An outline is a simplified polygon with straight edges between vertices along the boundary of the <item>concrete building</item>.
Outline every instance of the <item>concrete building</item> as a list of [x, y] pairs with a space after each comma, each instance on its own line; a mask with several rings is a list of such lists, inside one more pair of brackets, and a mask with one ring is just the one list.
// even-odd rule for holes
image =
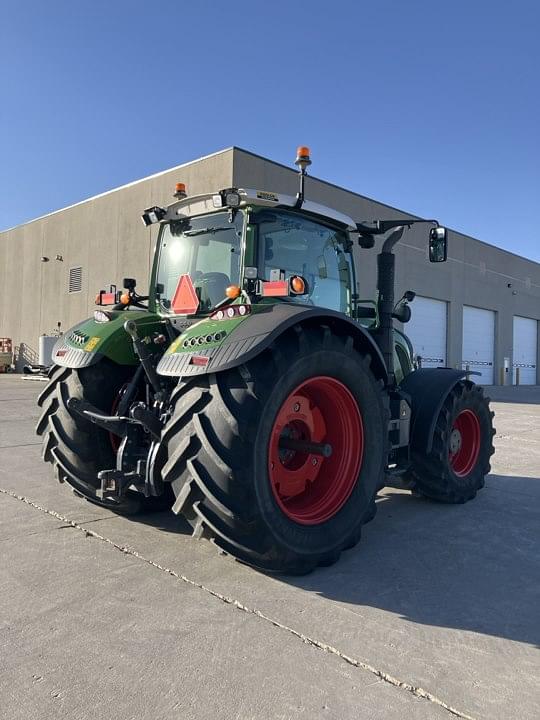
[[[147, 287], [157, 228], [144, 228], [139, 216], [146, 206], [170, 204], [176, 181], [186, 182], [190, 195], [235, 186], [296, 194], [298, 181], [294, 167], [288, 167], [234, 147], [153, 175], [0, 233], [0, 335], [13, 338], [18, 366], [35, 359], [40, 334], [53, 332], [59, 321], [64, 330], [92, 312], [96, 292], [112, 283], [120, 284], [123, 276], [136, 277], [141, 294]], [[397, 249], [397, 293], [412, 288], [418, 295], [412, 306], [413, 318], [406, 328], [424, 365], [468, 366], [482, 373], [479, 383], [489, 384], [512, 383], [512, 368], [520, 367], [520, 383], [540, 384], [538, 329], [540, 318], [540, 264], [454, 231], [449, 232], [449, 262], [434, 265], [428, 262], [425, 225], [407, 231]], [[359, 222], [382, 218], [408, 218], [415, 216], [309, 176], [305, 191], [308, 198], [345, 212]], [[355, 249], [359, 297], [375, 297], [376, 251]], [[442, 224], [451, 224], [451, 218], [439, 218]]]

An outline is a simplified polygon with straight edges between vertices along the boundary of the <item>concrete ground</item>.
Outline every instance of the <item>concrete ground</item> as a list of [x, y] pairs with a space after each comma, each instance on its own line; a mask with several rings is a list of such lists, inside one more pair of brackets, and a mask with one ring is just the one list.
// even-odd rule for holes
[[287, 718], [437, 720], [451, 717], [507, 720], [540, 718], [540, 511], [540, 388], [492, 388], [497, 430], [493, 472], [476, 500], [464, 506], [444, 506], [417, 499], [404, 491], [389, 489], [380, 494], [377, 518], [366, 527], [360, 546], [345, 553], [338, 564], [302, 578], [271, 578], [216, 554], [209, 542], [192, 540], [183, 522], [168, 512], [147, 516], [138, 521], [121, 518], [81, 500], [53, 480], [50, 466], [41, 463], [39, 442], [33, 431], [38, 412], [34, 401], [43, 384], [16, 376], [0, 376], [0, 719], [73, 719], [158, 720], [162, 718]]

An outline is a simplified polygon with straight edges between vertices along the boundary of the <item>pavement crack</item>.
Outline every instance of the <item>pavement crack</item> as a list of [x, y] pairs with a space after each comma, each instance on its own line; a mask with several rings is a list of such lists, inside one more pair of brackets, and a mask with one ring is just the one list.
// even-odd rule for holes
[[399, 679], [384, 671], [379, 669], [364, 661], [346, 654], [333, 646], [303, 633], [267, 615], [255, 608], [250, 608], [234, 598], [225, 595], [185, 576], [146, 557], [134, 549], [122, 545], [94, 531], [90, 530], [55, 511], [43, 507], [26, 497], [0, 487], [0, 493], [4, 494], [52, 517], [81, 532], [87, 537], [91, 537], [107, 544], [124, 554], [129, 555], [191, 586], [201, 590], [224, 603], [250, 615], [255, 616], [286, 632], [300, 640], [304, 643], [324, 652], [336, 656], [345, 663], [371, 673], [381, 681], [440, 707], [450, 714], [463, 720], [477, 720], [471, 716], [455, 708], [425, 689]]

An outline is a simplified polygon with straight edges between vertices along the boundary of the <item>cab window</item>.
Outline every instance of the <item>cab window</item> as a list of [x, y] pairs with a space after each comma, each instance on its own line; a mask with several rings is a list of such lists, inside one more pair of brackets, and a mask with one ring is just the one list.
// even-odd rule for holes
[[343, 231], [319, 223], [297, 213], [282, 211], [268, 211], [264, 210], [251, 217], [257, 229], [261, 273], [264, 280], [287, 279], [296, 274], [303, 276], [308, 284], [308, 294], [292, 299], [296, 302], [327, 308], [347, 313], [350, 309], [351, 295], [351, 273], [349, 253], [345, 249], [348, 237]]

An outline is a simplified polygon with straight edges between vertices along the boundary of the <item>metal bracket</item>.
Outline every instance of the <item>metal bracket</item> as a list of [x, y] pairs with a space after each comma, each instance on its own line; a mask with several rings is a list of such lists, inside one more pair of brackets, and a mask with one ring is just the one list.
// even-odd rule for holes
[[125, 491], [130, 485], [141, 485], [142, 479], [138, 473], [134, 472], [125, 473], [120, 470], [114, 469], [110, 470], [103, 470], [98, 473], [98, 478], [101, 484], [99, 489], [96, 491], [96, 495], [103, 500], [109, 499], [115, 502], [119, 502]]

